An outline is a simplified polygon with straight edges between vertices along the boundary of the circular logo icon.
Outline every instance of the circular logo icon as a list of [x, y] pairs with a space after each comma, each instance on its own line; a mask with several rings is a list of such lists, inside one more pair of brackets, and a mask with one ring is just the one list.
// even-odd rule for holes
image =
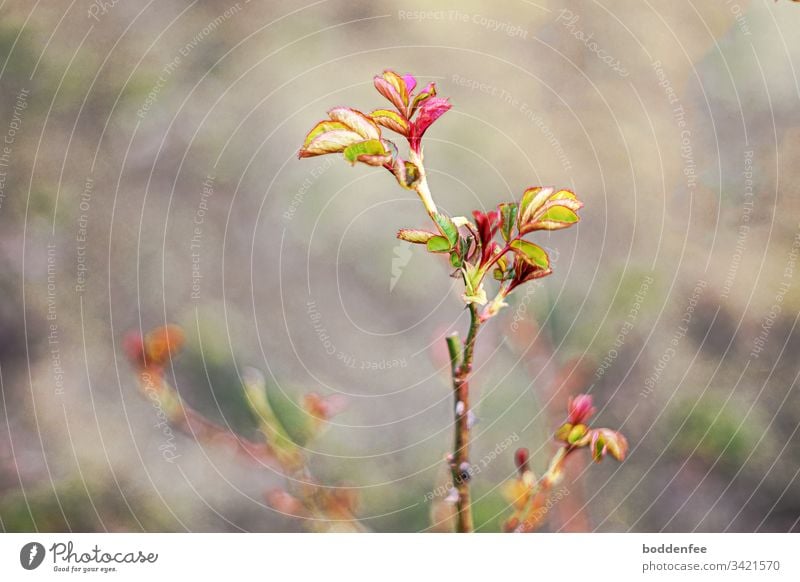
[[23, 568], [27, 570], [32, 570], [41, 565], [45, 557], [45, 549], [43, 545], [37, 542], [29, 542], [23, 546], [20, 552], [20, 562]]

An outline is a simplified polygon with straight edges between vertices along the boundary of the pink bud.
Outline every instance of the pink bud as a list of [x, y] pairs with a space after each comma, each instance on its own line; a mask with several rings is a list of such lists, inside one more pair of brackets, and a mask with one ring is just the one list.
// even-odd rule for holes
[[519, 472], [522, 473], [528, 469], [529, 457], [529, 450], [523, 447], [516, 450], [514, 456], [515, 464]]
[[568, 404], [568, 422], [574, 425], [577, 424], [586, 424], [589, 419], [597, 411], [592, 405], [592, 399], [591, 395], [581, 394], [574, 397], [570, 397]]

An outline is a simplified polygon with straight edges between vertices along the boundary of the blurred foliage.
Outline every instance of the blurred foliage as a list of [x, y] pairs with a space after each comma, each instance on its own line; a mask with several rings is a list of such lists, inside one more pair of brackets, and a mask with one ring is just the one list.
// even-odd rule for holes
[[87, 481], [78, 476], [58, 482], [52, 487], [44, 485], [0, 496], [0, 523], [5, 532], [91, 532], [98, 531], [121, 532], [149, 532], [172, 531], [179, 529], [176, 521], [154, 500], [148, 499], [127, 483], [117, 483], [110, 476], [98, 477], [96, 473], [87, 473], [92, 476]]

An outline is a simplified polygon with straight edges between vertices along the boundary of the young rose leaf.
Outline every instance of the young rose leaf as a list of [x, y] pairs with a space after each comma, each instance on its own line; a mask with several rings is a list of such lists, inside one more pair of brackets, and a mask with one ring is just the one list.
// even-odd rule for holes
[[531, 188], [526, 191], [521, 202], [518, 220], [518, 227], [521, 235], [536, 230], [555, 230], [568, 227], [580, 220], [576, 212], [584, 205], [576, 197], [574, 193], [567, 190], [563, 190], [553, 193], [551, 188]]
[[539, 230], [556, 230], [568, 227], [578, 222], [579, 218], [575, 211], [570, 208], [560, 205], [553, 205], [548, 208], [532, 221], [526, 224], [521, 228], [520, 233], [525, 234], [532, 231]]
[[501, 232], [503, 239], [507, 242], [511, 239], [519, 207], [516, 203], [505, 203], [498, 206], [501, 216]]
[[438, 213], [434, 215], [434, 218], [440, 231], [446, 238], [449, 242], [451, 248], [455, 246], [458, 241], [458, 229], [457, 227], [451, 218], [443, 214]]
[[401, 75], [405, 84], [407, 92], [410, 96], [416, 86], [417, 82], [416, 78], [412, 74]]
[[452, 220], [455, 225], [460, 228], [460, 227], [469, 226], [474, 226], [466, 217], [462, 216], [454, 216], [456, 217], [452, 217]]
[[330, 131], [325, 131], [321, 133], [317, 133], [313, 138], [306, 140], [306, 144], [300, 150], [298, 156], [303, 158], [326, 154], [343, 152], [346, 148], [353, 144], [363, 140], [363, 138], [356, 132], [348, 130], [337, 129]]
[[422, 230], [408, 229], [400, 229], [397, 234], [397, 238], [415, 244], [426, 244], [429, 240], [437, 235], [434, 233]]
[[605, 428], [591, 430], [591, 442], [590, 446], [594, 462], [600, 462], [605, 455], [609, 454], [615, 459], [620, 462], [624, 460], [628, 451], [628, 444], [626, 438], [620, 432]]
[[340, 122], [329, 120], [325, 120], [318, 122], [307, 135], [302, 148], [306, 148], [317, 136], [330, 131], [339, 130], [350, 131], [350, 129], [344, 124]]
[[452, 106], [446, 99], [437, 97], [430, 97], [422, 102], [418, 108], [416, 118], [410, 127], [409, 140], [409, 144], [412, 150], [419, 153], [420, 149], [421, 140], [430, 125], [450, 109]]
[[435, 235], [428, 240], [426, 244], [429, 252], [437, 253], [450, 251], [452, 247], [448, 239], [443, 236], [439, 235]]
[[518, 218], [520, 227], [530, 221], [533, 215], [548, 199], [553, 193], [553, 188], [534, 187], [526, 190], [523, 195], [519, 208]]
[[462, 298], [467, 304], [473, 303], [480, 305], [485, 305], [488, 299], [484, 288], [482, 284], [482, 280], [485, 273], [485, 269], [481, 269], [479, 265], [474, 265], [466, 261], [461, 269], [464, 277], [465, 287], [465, 292]]
[[463, 258], [458, 250], [455, 250], [450, 253], [450, 263], [453, 268], [460, 268], [463, 264]]
[[409, 124], [407, 120], [396, 112], [384, 109], [380, 109], [372, 112], [370, 116], [377, 124], [387, 128], [403, 136], [407, 136], [409, 131]]
[[506, 271], [508, 266], [507, 261], [505, 255], [497, 260], [496, 265], [493, 271], [493, 275], [494, 279], [500, 281], [504, 281], [507, 277]]
[[577, 196], [571, 191], [567, 190], [560, 190], [554, 194], [550, 198], [550, 200], [577, 200]]
[[366, 163], [370, 165], [380, 166], [391, 161], [391, 157], [386, 150], [382, 141], [378, 140], [369, 140], [356, 143], [349, 146], [344, 150], [344, 157], [352, 166], [358, 161]]
[[428, 99], [428, 98], [436, 96], [436, 88], [434, 83], [429, 83], [426, 87], [422, 89], [420, 93], [414, 97], [411, 108], [410, 112], [410, 116], [413, 116], [418, 107], [420, 103]]
[[377, 90], [395, 106], [400, 112], [406, 115], [409, 98], [406, 80], [401, 77], [391, 70], [386, 70], [382, 75], [374, 77], [374, 84]]
[[549, 269], [549, 258], [546, 252], [539, 246], [522, 239], [519, 239], [512, 242], [510, 246], [516, 253], [528, 263], [533, 266], [542, 269]]
[[[468, 236], [466, 237], [459, 237], [458, 243], [456, 244], [455, 249], [451, 252], [450, 259], [451, 265], [455, 268], [461, 268], [466, 260], [472, 243], [472, 237]], [[457, 218], [453, 218], [453, 223], [459, 224]]]
[[343, 107], [338, 107], [331, 109], [328, 113], [330, 118], [345, 125], [350, 129], [361, 135], [364, 140], [379, 140], [381, 136], [380, 130], [373, 120], [359, 111], [351, 108]]

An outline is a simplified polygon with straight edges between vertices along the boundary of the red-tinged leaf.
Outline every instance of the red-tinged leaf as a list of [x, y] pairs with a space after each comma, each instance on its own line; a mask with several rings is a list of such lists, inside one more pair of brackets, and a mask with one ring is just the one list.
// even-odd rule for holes
[[363, 155], [358, 156], [357, 161], [374, 167], [383, 167], [391, 163], [392, 159], [390, 155], [387, 154], [383, 155], [367, 155], [363, 154]]
[[432, 97], [422, 102], [417, 111], [416, 119], [411, 125], [409, 137], [410, 148], [416, 152], [420, 152], [421, 140], [430, 125], [451, 108], [451, 104], [446, 99], [437, 97]]
[[299, 151], [299, 157], [304, 158], [333, 153], [343, 152], [349, 146], [359, 142], [363, 141], [363, 137], [359, 134], [353, 131], [347, 130], [335, 130], [319, 134], [305, 147]]
[[531, 221], [522, 226], [519, 233], [524, 234], [538, 230], [556, 230], [566, 228], [571, 226], [579, 221], [578, 215], [571, 209], [561, 205], [552, 205], [541, 213]]
[[495, 210], [486, 213], [475, 210], [473, 213], [481, 247], [481, 264], [483, 264], [492, 257], [494, 246], [492, 243], [494, 237], [500, 225], [500, 212]]
[[534, 187], [526, 190], [523, 195], [522, 199], [520, 203], [518, 217], [520, 228], [525, 224], [530, 221], [536, 211], [543, 206], [553, 193], [553, 188]]
[[518, 219], [518, 227], [521, 234], [537, 230], [555, 230], [568, 227], [576, 223], [579, 219], [577, 212], [584, 204], [576, 198], [575, 194], [568, 190], [560, 190], [554, 193], [552, 188], [537, 188], [527, 189], [521, 201]]
[[379, 140], [382, 136], [379, 128], [372, 119], [359, 111], [351, 108], [343, 107], [337, 107], [330, 110], [328, 113], [331, 119], [342, 123], [352, 130], [359, 134], [365, 140]]
[[405, 90], [405, 84], [400, 77], [390, 71], [385, 71], [382, 75], [374, 77], [374, 84], [377, 90], [398, 109], [400, 113], [407, 114], [408, 93]]
[[596, 462], [600, 462], [605, 455], [609, 454], [618, 461], [623, 461], [627, 455], [628, 449], [628, 444], [626, 438], [619, 432], [610, 429], [602, 428], [591, 430], [591, 445], [592, 457]]
[[418, 114], [414, 123], [415, 127], [415, 132], [417, 136], [421, 137], [431, 124], [449, 110], [452, 106], [446, 98], [432, 97], [419, 104]]
[[560, 190], [554, 194], [550, 198], [550, 200], [567, 200], [565, 199], [577, 200], [577, 196], [573, 192], [569, 190]]
[[410, 116], [413, 116], [420, 104], [424, 101], [436, 95], [436, 90], [435, 83], [429, 83], [426, 87], [422, 89], [420, 93], [414, 97], [411, 107], [410, 112]]
[[520, 257], [531, 265], [540, 269], [549, 269], [549, 258], [545, 250], [538, 246], [526, 240], [519, 239], [512, 242], [510, 246]]
[[415, 77], [411, 74], [407, 74], [402, 76], [402, 80], [403, 80], [406, 88], [407, 94], [410, 96], [416, 86], [417, 82]]
[[445, 236], [437, 235], [432, 237], [427, 241], [426, 245], [429, 252], [439, 253], [444, 252], [449, 252], [452, 247], [449, 241]]
[[378, 124], [406, 137], [409, 131], [409, 124], [406, 119], [396, 112], [383, 109], [379, 109], [370, 113], [370, 117]]
[[400, 229], [397, 234], [397, 238], [415, 244], [426, 244], [432, 237], [439, 236], [434, 233], [422, 230], [408, 229]]
[[313, 139], [320, 135], [329, 131], [340, 130], [350, 130], [347, 126], [341, 122], [329, 120], [323, 120], [316, 125], [308, 134], [305, 139], [303, 146], [304, 149], [310, 144]]

